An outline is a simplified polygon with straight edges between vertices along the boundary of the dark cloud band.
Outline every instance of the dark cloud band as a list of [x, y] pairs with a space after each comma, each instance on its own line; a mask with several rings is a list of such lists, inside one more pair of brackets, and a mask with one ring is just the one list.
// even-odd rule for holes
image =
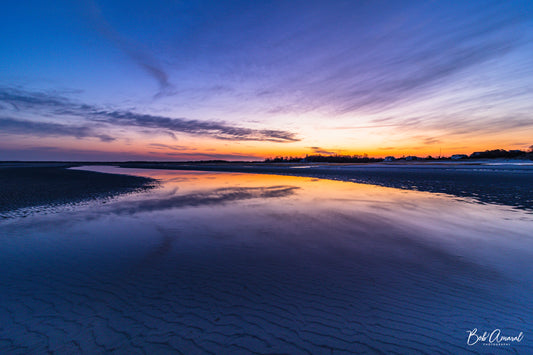
[[106, 134], [97, 133], [94, 129], [88, 126], [82, 126], [68, 125], [56, 123], [44, 122], [38, 122], [26, 120], [22, 120], [5, 117], [0, 117], [0, 132], [4, 133], [19, 134], [25, 134], [37, 136], [69, 136], [79, 138], [95, 137], [104, 142], [110, 142], [116, 139]]
[[217, 139], [237, 141], [263, 141], [283, 143], [300, 141], [294, 133], [282, 130], [254, 129], [231, 125], [224, 122], [194, 120], [183, 118], [175, 118], [137, 113], [125, 110], [103, 110], [97, 106], [76, 103], [63, 97], [53, 94], [29, 92], [13, 89], [0, 89], [0, 102], [4, 104], [0, 111], [11, 111], [16, 114], [30, 112], [42, 116], [73, 116], [83, 120], [84, 125], [72, 126], [66, 124], [37, 122], [25, 119], [5, 118], [3, 124], [12, 133], [29, 133], [37, 135], [66, 135], [82, 138], [91, 136], [99, 138], [103, 141], [112, 141], [113, 137], [97, 132], [103, 124], [124, 127], [136, 127], [140, 129], [150, 129], [160, 132], [166, 132], [172, 136], [176, 133], [183, 133], [196, 135], [209, 136]]

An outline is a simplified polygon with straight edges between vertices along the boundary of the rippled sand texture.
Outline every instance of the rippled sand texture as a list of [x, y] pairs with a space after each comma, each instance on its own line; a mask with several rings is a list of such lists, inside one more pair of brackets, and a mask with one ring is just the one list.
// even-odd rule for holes
[[[105, 204], [83, 205], [72, 211], [0, 221], [0, 353], [98, 353], [105, 352], [149, 354], [171, 352], [187, 354], [256, 353], [325, 354], [358, 353], [483, 353], [490, 352], [533, 353], [533, 292], [532, 214], [495, 205], [482, 205], [444, 195], [306, 178], [258, 175], [147, 170], [138, 173], [164, 180], [160, 189], [118, 198]], [[467, 329], [488, 330], [499, 328], [510, 334], [525, 332], [523, 342], [504, 347], [466, 346]]]

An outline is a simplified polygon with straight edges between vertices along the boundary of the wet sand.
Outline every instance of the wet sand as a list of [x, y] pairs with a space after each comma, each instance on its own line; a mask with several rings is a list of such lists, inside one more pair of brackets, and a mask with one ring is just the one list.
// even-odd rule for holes
[[[104, 172], [134, 174], [157, 179], [160, 187], [142, 193], [122, 195], [103, 204], [98, 199], [58, 213], [39, 213], [0, 221], [0, 354], [95, 354], [106, 353], [129, 354], [457, 354], [509, 353], [532, 354], [533, 276], [532, 214], [493, 204], [482, 205], [444, 195], [320, 179], [270, 175], [111, 168], [97, 168]], [[467, 331], [475, 329], [481, 332], [499, 329], [511, 337], [523, 332], [524, 340], [503, 345], [467, 344]]]
[[79, 202], [99, 198], [106, 198], [121, 194], [149, 188], [154, 185], [155, 180], [143, 177], [74, 170], [67, 169], [70, 164], [1, 164], [0, 170], [0, 216], [4, 213], [22, 208], [50, 205], [56, 205]]

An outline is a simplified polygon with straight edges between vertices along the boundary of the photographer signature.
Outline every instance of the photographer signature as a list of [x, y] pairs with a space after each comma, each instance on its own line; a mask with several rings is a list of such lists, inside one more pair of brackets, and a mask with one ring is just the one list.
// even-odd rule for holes
[[473, 330], [468, 330], [467, 332], [468, 336], [467, 341], [467, 345], [472, 346], [479, 343], [485, 345], [489, 345], [500, 346], [509, 345], [514, 342], [514, 343], [518, 343], [522, 341], [524, 337], [523, 332], [521, 332], [515, 336], [502, 335], [501, 329], [495, 329], [491, 332], [483, 332], [483, 334], [478, 334], [478, 329], [474, 328]]

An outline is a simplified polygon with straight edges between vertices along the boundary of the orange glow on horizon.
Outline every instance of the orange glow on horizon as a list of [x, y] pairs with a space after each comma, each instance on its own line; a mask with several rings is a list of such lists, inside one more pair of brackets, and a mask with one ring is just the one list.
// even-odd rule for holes
[[[407, 136], [403, 137], [399, 134], [392, 139], [387, 139], [391, 132], [386, 132], [379, 140], [372, 137], [367, 140], [345, 139], [351, 135], [344, 132], [345, 137], [336, 139], [332, 132], [326, 132], [330, 134], [315, 138], [301, 137], [301, 141], [285, 143], [258, 141], [229, 141], [211, 138], [186, 135], [181, 136], [176, 139], [159, 135], [154, 137], [143, 135], [128, 139], [120, 139], [110, 142], [104, 142], [94, 138], [80, 139], [72, 137], [59, 140], [54, 137], [45, 137], [41, 139], [38, 149], [71, 153], [84, 152], [82, 160], [107, 161], [145, 160], [160, 161], [193, 161], [198, 160], [261, 161], [267, 158], [284, 157], [299, 157], [303, 158], [307, 155], [322, 155], [367, 156], [373, 158], [412, 156], [425, 157], [448, 157], [454, 154], [470, 154], [474, 152], [497, 149], [528, 151], [531, 144], [527, 132], [518, 132], [510, 138], [508, 134], [476, 137], [469, 139], [461, 139], [461, 137], [439, 137], [433, 144], [424, 144], [423, 139]], [[20, 144], [21, 140], [12, 141], [8, 138], [1, 144], [6, 146]], [[36, 145], [27, 145], [28, 149]]]

